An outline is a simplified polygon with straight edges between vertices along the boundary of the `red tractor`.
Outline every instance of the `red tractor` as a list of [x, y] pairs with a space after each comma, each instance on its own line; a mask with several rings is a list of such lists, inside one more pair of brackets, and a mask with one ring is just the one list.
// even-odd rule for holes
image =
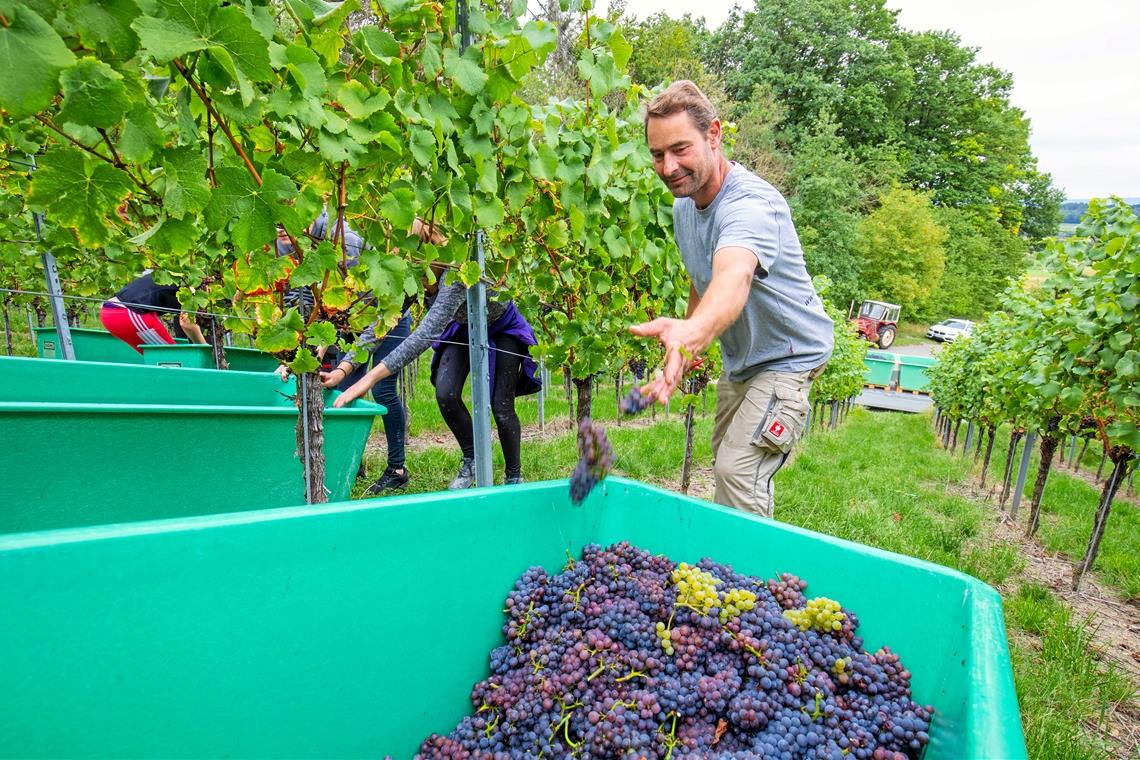
[[859, 334], [864, 338], [875, 343], [882, 349], [888, 349], [893, 343], [897, 334], [900, 306], [883, 302], [871, 301], [864, 301], [859, 310], [858, 316], [854, 320]]

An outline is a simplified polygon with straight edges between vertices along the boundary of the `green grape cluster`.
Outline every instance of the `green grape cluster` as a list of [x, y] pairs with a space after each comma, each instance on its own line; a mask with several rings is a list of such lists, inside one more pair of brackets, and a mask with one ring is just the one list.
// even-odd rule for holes
[[665, 654], [671, 656], [675, 653], [671, 637], [671, 632], [663, 622], [658, 621], [655, 626], [655, 631], [659, 642]]
[[808, 601], [805, 608], [796, 610], [787, 610], [783, 614], [801, 630], [805, 631], [811, 628], [821, 632], [832, 632], [840, 630], [846, 617], [841, 608], [839, 603], [825, 597], [818, 597]]
[[742, 589], [731, 589], [725, 593], [721, 601], [720, 622], [722, 624], [744, 612], [751, 610], [755, 607], [756, 595], [752, 592]]
[[672, 571], [672, 580], [677, 588], [677, 605], [690, 607], [698, 611], [702, 614], [708, 614], [711, 609], [719, 604], [719, 596], [715, 586], [720, 582], [710, 574], [695, 567], [682, 562]]

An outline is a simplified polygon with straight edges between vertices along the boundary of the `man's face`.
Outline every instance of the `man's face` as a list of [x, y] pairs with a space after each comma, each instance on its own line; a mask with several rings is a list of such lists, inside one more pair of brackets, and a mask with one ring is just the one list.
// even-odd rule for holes
[[713, 177], [716, 166], [716, 155], [720, 140], [720, 121], [715, 119], [707, 132], [702, 133], [688, 113], [683, 111], [664, 117], [651, 117], [647, 124], [647, 141], [653, 161], [655, 171], [675, 197], [702, 196], [701, 191]]

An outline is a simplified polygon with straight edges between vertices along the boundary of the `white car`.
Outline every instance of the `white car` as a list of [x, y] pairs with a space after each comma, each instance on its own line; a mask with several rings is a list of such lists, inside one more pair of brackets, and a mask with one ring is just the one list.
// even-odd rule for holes
[[937, 341], [952, 342], [961, 336], [970, 334], [974, 325], [972, 321], [960, 319], [948, 319], [934, 325], [927, 330], [926, 337]]

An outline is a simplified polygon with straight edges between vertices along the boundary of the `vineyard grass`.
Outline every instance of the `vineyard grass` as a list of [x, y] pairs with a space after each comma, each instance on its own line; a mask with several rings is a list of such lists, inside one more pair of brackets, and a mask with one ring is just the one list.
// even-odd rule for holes
[[[1092, 530], [1093, 520], [1100, 500], [1100, 484], [1095, 486], [1074, 475], [1068, 466], [1069, 450], [1066, 444], [1065, 461], [1063, 465], [1054, 460], [1042, 500], [1042, 516], [1038, 537], [1048, 551], [1062, 554], [1075, 560], [1083, 557]], [[1099, 580], [1115, 589], [1126, 599], [1140, 599], [1140, 507], [1119, 497], [1126, 495], [1126, 483], [1121, 485], [1111, 511], [1095, 565]], [[1000, 487], [1008, 452], [1009, 427], [998, 429], [993, 455], [986, 482], [987, 488]], [[1018, 520], [1024, 526], [1039, 461], [1039, 447], [1035, 445], [1030, 460], [1025, 491]], [[1100, 459], [1100, 448], [1091, 446], [1082, 459], [1082, 471], [1095, 475]], [[1014, 479], [1021, 455], [1019, 446], [1014, 465]], [[1111, 462], [1105, 464], [1103, 477], [1108, 478]], [[975, 468], [975, 483], [980, 473], [980, 465]]]
[[[977, 481], [977, 473], [971, 458], [951, 455], [937, 444], [928, 415], [896, 415], [855, 409], [837, 431], [813, 430], [775, 481], [778, 519], [799, 526], [953, 567], [1008, 590], [1005, 602], [1011, 659], [1030, 757], [1062, 760], [1111, 756], [1113, 750], [1106, 738], [1106, 717], [1114, 706], [1137, 700], [1136, 685], [1113, 668], [1100, 663], [1088, 633], [1092, 621], [1080, 620], [1045, 587], [1019, 581], [1023, 562], [1016, 546], [991, 539], [996, 514], [994, 505], [964, 496], [965, 487]], [[677, 416], [641, 427], [606, 425], [617, 456], [617, 473], [677, 489], [684, 444], [682, 420]], [[575, 435], [566, 429], [563, 433], [523, 442], [523, 468], [528, 481], [567, 477], [576, 460]], [[458, 453], [448, 437], [446, 443], [409, 451], [408, 465], [413, 477], [408, 492], [427, 492], [445, 488], [458, 464]], [[707, 474], [711, 461], [710, 438], [712, 413], [696, 418], [694, 465]], [[1121, 521], [1114, 526], [1120, 544], [1136, 546], [1140, 533], [1131, 522]], [[1070, 499], [1067, 488], [1086, 484], [1062, 482], [1073, 478], [1056, 476], [1056, 499]], [[502, 481], [502, 459], [495, 445], [495, 480]], [[1060, 514], [1046, 500], [1047, 515]]]

